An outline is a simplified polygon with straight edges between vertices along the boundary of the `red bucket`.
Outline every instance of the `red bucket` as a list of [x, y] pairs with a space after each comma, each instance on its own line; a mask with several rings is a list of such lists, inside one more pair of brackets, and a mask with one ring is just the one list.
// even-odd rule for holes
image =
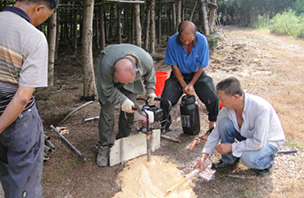
[[164, 88], [165, 82], [166, 78], [167, 80], [168, 74], [167, 72], [157, 71], [155, 72], [156, 76], [155, 92], [155, 93], [158, 97], [159, 96], [162, 94]]

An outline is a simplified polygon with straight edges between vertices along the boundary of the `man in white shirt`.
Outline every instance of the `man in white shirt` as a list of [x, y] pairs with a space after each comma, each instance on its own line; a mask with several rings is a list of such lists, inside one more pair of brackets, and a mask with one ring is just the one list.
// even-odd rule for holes
[[221, 161], [212, 164], [212, 168], [218, 169], [234, 165], [240, 160], [248, 167], [257, 170], [257, 176], [268, 176], [272, 171], [274, 160], [274, 155], [285, 142], [285, 136], [281, 124], [277, 115], [271, 104], [261, 97], [245, 93], [244, 93], [240, 83], [235, 77], [226, 77], [219, 82], [216, 87], [219, 100], [224, 107], [220, 112], [217, 121], [215, 129], [208, 138], [200, 158], [195, 167], [196, 168], [200, 168], [203, 172], [206, 159], [216, 151], [222, 155]]

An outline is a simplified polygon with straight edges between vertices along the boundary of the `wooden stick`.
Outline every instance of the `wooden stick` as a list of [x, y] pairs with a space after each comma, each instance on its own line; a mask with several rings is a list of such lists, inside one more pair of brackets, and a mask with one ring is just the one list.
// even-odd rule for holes
[[195, 175], [199, 173], [200, 169], [198, 168], [194, 170], [185, 176], [184, 177], [183, 179], [173, 186], [166, 191], [167, 194], [175, 190], [185, 183], [186, 182], [191, 178], [195, 176]]
[[[167, 194], [175, 190], [186, 182], [191, 178], [198, 174], [200, 172], [200, 168], [198, 168], [194, 170], [188, 174], [184, 176], [184, 178], [176, 184], [167, 190], [166, 189], [166, 194]], [[205, 169], [210, 163], [211, 165], [211, 160], [207, 161], [206, 161], [204, 165]]]
[[165, 135], [161, 135], [162, 138], [173, 141], [179, 143], [181, 142], [181, 140], [176, 138], [170, 137]]

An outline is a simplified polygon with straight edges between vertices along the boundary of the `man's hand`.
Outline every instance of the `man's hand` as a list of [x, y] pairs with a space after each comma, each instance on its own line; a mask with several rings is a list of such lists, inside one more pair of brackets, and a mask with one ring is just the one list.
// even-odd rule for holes
[[184, 87], [184, 93], [188, 94], [189, 95], [194, 95], [195, 90], [193, 86], [194, 85], [188, 84]]
[[157, 97], [155, 93], [154, 92], [152, 93], [147, 94], [148, 102], [149, 105], [154, 105], [154, 99]]
[[122, 109], [122, 111], [129, 113], [133, 113], [132, 107], [134, 107], [134, 103], [129, 99], [127, 99], [122, 103], [122, 107], [121, 105]]
[[201, 157], [200, 158], [194, 168], [194, 169], [199, 168], [201, 173], [203, 171], [207, 168], [206, 167], [205, 165], [206, 161], [207, 157], [208, 159], [209, 154], [205, 153], [202, 153]]
[[232, 151], [232, 144], [230, 143], [224, 143], [217, 145], [215, 148], [215, 150], [219, 153], [223, 155], [224, 154], [226, 154]]

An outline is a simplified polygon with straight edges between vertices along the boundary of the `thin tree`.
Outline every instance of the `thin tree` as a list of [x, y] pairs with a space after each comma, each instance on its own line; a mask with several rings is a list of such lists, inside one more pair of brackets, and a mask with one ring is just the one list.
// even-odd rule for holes
[[82, 46], [82, 53], [83, 57], [82, 59], [83, 63], [84, 77], [84, 81], [83, 94], [82, 99], [85, 100], [93, 100], [95, 99], [96, 91], [96, 87], [94, 70], [93, 65], [92, 44], [92, 36], [93, 36], [92, 32], [93, 16], [94, 4], [94, 0], [85, 0], [84, 3], [83, 25]]
[[140, 15], [140, 4], [138, 3], [136, 3], [134, 7], [135, 23], [135, 44], [140, 47], [141, 47], [141, 30]]
[[153, 54], [155, 53], [155, 0], [151, 0], [151, 16], [150, 20], [151, 18], [150, 38], [150, 53]]
[[57, 33], [56, 25], [57, 11], [55, 10], [51, 16], [48, 23], [49, 32], [48, 35], [49, 53], [48, 72], [48, 86], [53, 86], [54, 84], [54, 63], [55, 59], [56, 41], [56, 31]]

